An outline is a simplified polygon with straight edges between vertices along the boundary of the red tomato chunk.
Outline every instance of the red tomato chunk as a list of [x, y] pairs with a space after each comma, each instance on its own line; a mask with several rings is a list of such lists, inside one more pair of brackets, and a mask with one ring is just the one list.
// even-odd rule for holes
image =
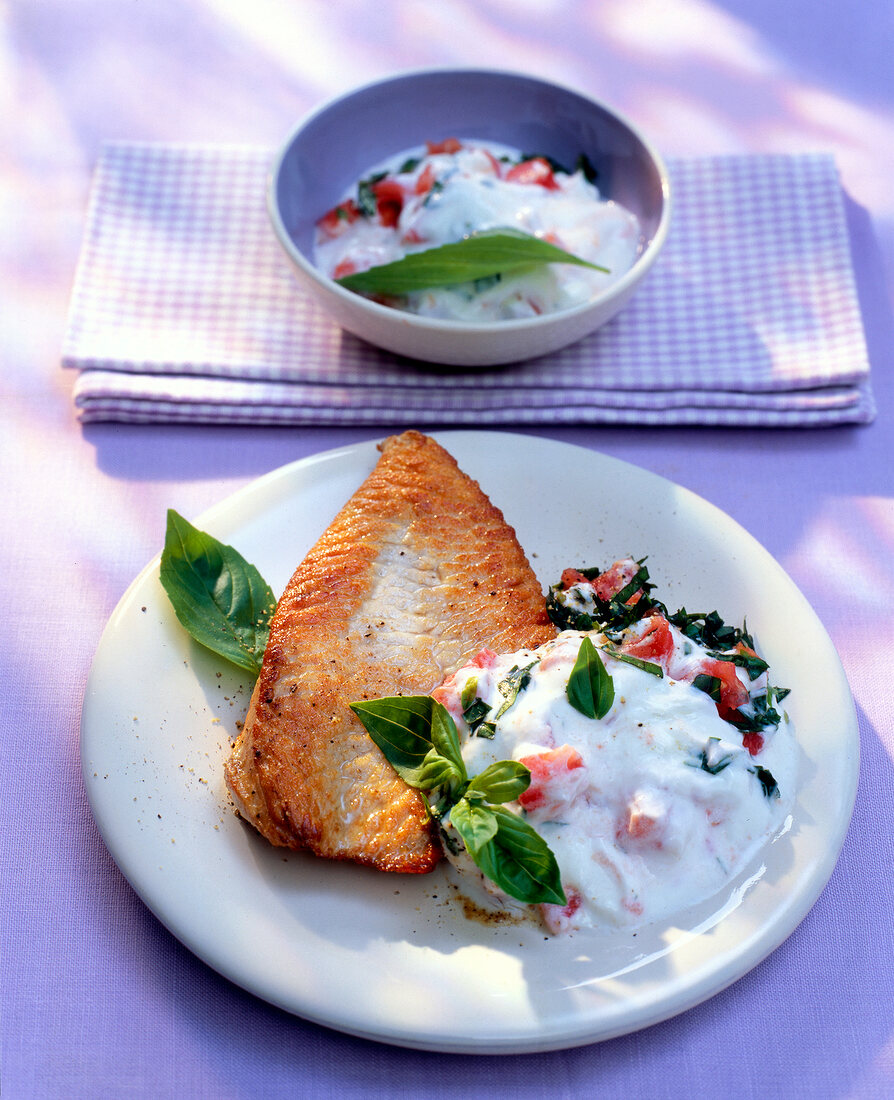
[[513, 166], [504, 177], [509, 181], [526, 184], [539, 185], [549, 190], [559, 190], [559, 185], [555, 179], [552, 169], [546, 159], [535, 157]]
[[550, 799], [550, 787], [565, 778], [569, 772], [584, 766], [584, 761], [576, 750], [565, 744], [559, 748], [522, 758], [520, 762], [531, 772], [531, 784], [519, 797], [519, 804], [528, 811], [545, 806]]
[[460, 151], [463, 147], [462, 143], [456, 138], [447, 138], [440, 142], [426, 142], [427, 151], [430, 155], [443, 154], [452, 154]]
[[659, 614], [653, 614], [637, 624], [638, 636], [627, 641], [621, 646], [623, 652], [641, 659], [651, 661], [666, 666], [674, 650], [674, 640], [669, 623], [665, 617]]
[[376, 200], [378, 215], [382, 224], [387, 227], [393, 227], [397, 225], [404, 203], [404, 190], [396, 180], [386, 178], [372, 185], [372, 190]]

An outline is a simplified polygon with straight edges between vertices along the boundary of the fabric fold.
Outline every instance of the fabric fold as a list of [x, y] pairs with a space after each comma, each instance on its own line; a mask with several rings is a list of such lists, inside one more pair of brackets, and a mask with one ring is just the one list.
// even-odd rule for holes
[[406, 424], [612, 423], [803, 426], [869, 422], [875, 414], [868, 359], [850, 257], [843, 199], [833, 158], [824, 154], [680, 158], [669, 161], [674, 203], [671, 234], [655, 267], [624, 311], [599, 332], [553, 355], [506, 367], [471, 370], [432, 367], [392, 356], [342, 331], [299, 287], [269, 225], [265, 205], [266, 178], [272, 154], [267, 148], [107, 144], [97, 167], [63, 349], [63, 365], [80, 371], [73, 393], [81, 421], [182, 422], [281, 424]]

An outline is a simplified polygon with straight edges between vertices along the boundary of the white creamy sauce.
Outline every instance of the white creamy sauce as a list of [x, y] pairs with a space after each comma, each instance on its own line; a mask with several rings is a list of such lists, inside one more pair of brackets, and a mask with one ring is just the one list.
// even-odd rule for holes
[[458, 241], [476, 231], [509, 227], [534, 235], [608, 269], [606, 273], [568, 264], [546, 264], [526, 274], [426, 290], [381, 300], [393, 307], [425, 316], [475, 322], [532, 317], [588, 302], [630, 270], [640, 249], [640, 229], [636, 217], [614, 201], [605, 201], [583, 172], [543, 171], [543, 160], [532, 171], [517, 167], [520, 151], [492, 144], [463, 142], [459, 151], [426, 153], [425, 149], [409, 150], [370, 170], [367, 179], [386, 173], [384, 185], [377, 180], [379, 203], [377, 212], [358, 217], [355, 186], [341, 204], [319, 221], [314, 260], [319, 269], [334, 278], [399, 260], [407, 254]]
[[[508, 808], [524, 814], [556, 854], [568, 906], [542, 905], [544, 922], [554, 933], [592, 926], [632, 927], [661, 919], [712, 896], [749, 862], [759, 848], [782, 830], [795, 777], [796, 747], [784, 713], [778, 728], [764, 731], [762, 748], [752, 756], [738, 729], [720, 717], [713, 698], [683, 679], [660, 677], [599, 651], [614, 684], [614, 703], [603, 719], [590, 719], [569, 704], [566, 689], [584, 634], [567, 630], [539, 649], [498, 656], [485, 650], [433, 693], [450, 711], [460, 732], [463, 755], [470, 777], [499, 759], [522, 760], [532, 770], [532, 786]], [[476, 695], [497, 710], [505, 699], [497, 687], [510, 671], [534, 663], [529, 683], [497, 722], [493, 738], [477, 736], [463, 720], [463, 693]], [[667, 664], [675, 675], [691, 674], [694, 661], [708, 653], [674, 629], [674, 652]], [[462, 872], [481, 877], [462, 850], [449, 857]], [[756, 771], [766, 768], [779, 785], [769, 797]], [[767, 684], [764, 676], [752, 683], [739, 667], [735, 672], [752, 694]], [[598, 647], [606, 642], [604, 634], [588, 633]]]

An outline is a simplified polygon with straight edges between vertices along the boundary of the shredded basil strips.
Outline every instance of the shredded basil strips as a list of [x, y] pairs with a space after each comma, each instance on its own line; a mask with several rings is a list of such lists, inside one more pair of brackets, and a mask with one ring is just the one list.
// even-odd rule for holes
[[[717, 611], [692, 613], [683, 608], [673, 612], [651, 594], [655, 586], [649, 579], [649, 571], [641, 558], [636, 575], [608, 601], [595, 596], [583, 606], [573, 603], [566, 595], [561, 583], [552, 585], [547, 596], [547, 610], [551, 620], [561, 630], [600, 630], [613, 642], [620, 641], [625, 630], [636, 622], [654, 613], [661, 614], [687, 637], [706, 648], [709, 656], [744, 668], [752, 682], [769, 669], [767, 661], [753, 653], [754, 641], [745, 624], [741, 629], [727, 624]], [[769, 685], [763, 693], [752, 695], [747, 711], [739, 710], [727, 719], [743, 733], [778, 726], [782, 717], [774, 705], [789, 695], [789, 689]], [[706, 692], [715, 702], [719, 702], [722, 684], [718, 678], [702, 674], [694, 678], [694, 686]], [[643, 662], [607, 645], [604, 650], [619, 660], [625, 660], [657, 676], [663, 675], [660, 666], [648, 661]], [[598, 567], [589, 567], [578, 571], [589, 580], [595, 580], [603, 571]], [[639, 590], [642, 594], [632, 605], [625, 602]], [[740, 645], [753, 652], [734, 652]]]
[[469, 855], [482, 872], [508, 895], [526, 904], [544, 903], [566, 904], [557, 861], [545, 841], [522, 817], [504, 808], [503, 804], [517, 799], [530, 785], [530, 771], [517, 761], [498, 761], [471, 779], [467, 773], [455, 724], [447, 709], [429, 696], [401, 696], [351, 703], [351, 708], [401, 778], [409, 785], [423, 792], [433, 816], [442, 823], [448, 821], [459, 835]]
[[606, 268], [593, 264], [546, 241], [512, 228], [507, 227], [476, 232], [456, 242], [409, 254], [396, 261], [344, 276], [336, 281], [347, 289], [366, 294], [397, 295], [437, 287], [451, 286], [497, 276], [516, 275], [547, 263], [566, 263], [606, 272]]

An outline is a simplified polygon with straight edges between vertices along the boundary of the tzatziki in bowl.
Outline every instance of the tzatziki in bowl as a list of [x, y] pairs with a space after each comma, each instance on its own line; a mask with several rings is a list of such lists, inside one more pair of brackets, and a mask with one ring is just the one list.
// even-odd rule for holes
[[524, 75], [498, 71], [434, 69], [401, 74], [338, 97], [311, 113], [290, 135], [275, 161], [268, 198], [274, 230], [303, 284], [345, 330], [386, 350], [426, 362], [472, 367], [514, 362], [553, 352], [592, 333], [623, 307], [658, 255], [667, 234], [670, 208], [667, 173], [660, 157], [633, 126], [604, 105], [572, 90]]

